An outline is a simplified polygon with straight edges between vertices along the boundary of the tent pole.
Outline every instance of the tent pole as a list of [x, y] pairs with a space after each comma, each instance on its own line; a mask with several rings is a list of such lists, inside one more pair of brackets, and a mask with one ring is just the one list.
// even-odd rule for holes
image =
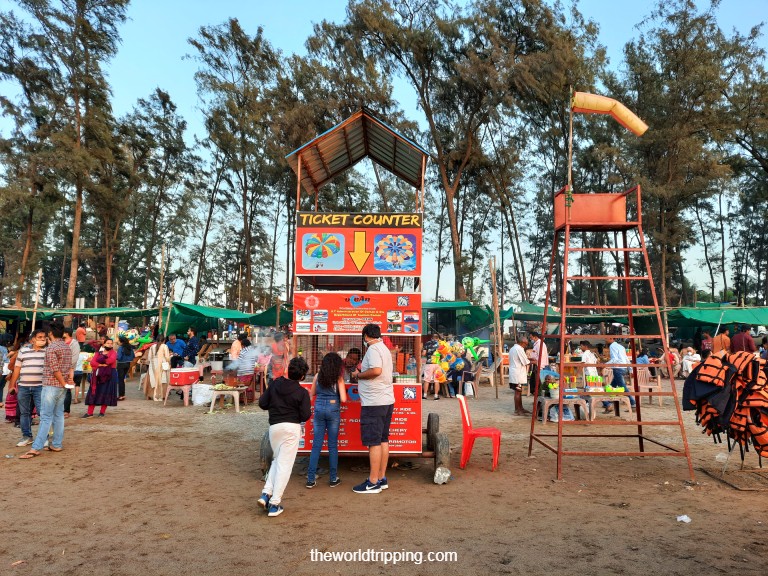
[[163, 244], [161, 250], [161, 261], [160, 280], [158, 298], [158, 335], [162, 329], [163, 294], [165, 249], [165, 244]]
[[[499, 361], [498, 370], [498, 376], [500, 381], [503, 373], [502, 368], [502, 351], [499, 306], [498, 296], [496, 282], [496, 260], [494, 255], [489, 261], [491, 275], [494, 313], [494, 339], [496, 342], [496, 357]], [[499, 386], [495, 385], [495, 396], [498, 400], [498, 390]], [[494, 374], [494, 385], [496, 382], [496, 374]]]
[[[163, 336], [167, 336], [168, 328], [171, 312], [173, 307], [173, 303], [175, 295], [175, 284], [171, 289], [170, 301], [169, 304], [168, 309]], [[218, 326], [217, 331], [218, 333]]]
[[38, 276], [36, 288], [35, 300], [33, 312], [31, 328], [30, 333], [35, 330], [35, 325], [37, 312], [38, 308], [41, 284], [42, 271], [41, 267], [38, 271]]

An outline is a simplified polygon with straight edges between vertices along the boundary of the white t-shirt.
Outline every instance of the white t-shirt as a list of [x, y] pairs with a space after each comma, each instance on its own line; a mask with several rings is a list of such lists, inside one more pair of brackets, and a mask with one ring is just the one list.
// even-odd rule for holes
[[526, 355], [525, 350], [517, 343], [509, 350], [509, 384], [525, 384], [527, 380], [528, 365], [530, 364], [530, 361]]
[[[538, 339], [533, 346], [534, 358], [539, 360], [539, 370], [549, 367], [549, 359], [547, 347], [542, 339]], [[541, 355], [539, 358], [540, 350], [541, 349]]]
[[[590, 350], [583, 350], [581, 354], [582, 362], [586, 364], [597, 364], [597, 358], [594, 353]], [[584, 373], [584, 376], [591, 376], [593, 377], [598, 376], [597, 368], [594, 366], [587, 366], [583, 369]]]
[[378, 366], [382, 370], [380, 375], [368, 380], [359, 379], [358, 388], [362, 406], [384, 406], [394, 404], [393, 371], [392, 356], [389, 350], [381, 340], [369, 346], [361, 364], [361, 373]]

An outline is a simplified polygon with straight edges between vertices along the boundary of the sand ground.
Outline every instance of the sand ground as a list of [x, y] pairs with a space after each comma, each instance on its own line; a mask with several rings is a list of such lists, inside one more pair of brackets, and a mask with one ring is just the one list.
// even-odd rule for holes
[[[555, 481], [555, 456], [539, 446], [527, 457], [529, 419], [512, 416], [512, 392], [500, 388], [498, 401], [488, 387], [470, 405], [475, 426], [497, 426], [503, 433], [500, 468], [492, 473], [490, 441], [479, 439], [467, 469], [459, 470], [461, 428], [456, 400], [427, 401], [425, 412], [436, 412], [452, 446], [452, 480], [441, 487], [432, 483], [433, 461], [408, 458], [421, 466], [413, 471], [390, 470], [390, 489], [378, 495], [355, 495], [350, 488], [365, 477], [363, 458], [341, 459], [342, 486], [330, 489], [325, 475], [314, 490], [305, 489], [300, 460], [284, 497], [285, 514], [271, 519], [255, 504], [262, 487], [257, 445], [268, 425], [267, 415], [251, 405], [236, 415], [233, 409], [209, 415], [204, 407], [185, 407], [174, 395], [167, 406], [144, 400], [131, 380], [127, 400], [108, 412], [107, 418], [79, 419], [84, 405], [73, 405], [73, 416], [66, 422], [65, 450], [26, 461], [18, 458], [25, 450], [13, 446], [21, 434], [9, 424], [0, 424], [3, 457], [0, 461], [0, 573], [26, 575], [327, 574], [651, 574], [682, 575], [727, 573], [766, 574], [765, 534], [767, 493], [737, 491], [700, 472], [702, 466], [714, 466], [716, 454], [725, 451], [697, 430], [692, 412], [685, 415], [697, 477], [691, 486], [684, 458], [571, 458], [564, 461], [564, 480]], [[367, 550], [423, 553], [424, 562], [312, 562], [312, 549], [337, 552]], [[674, 417], [670, 398], [664, 408], [649, 407], [643, 418]], [[456, 552], [455, 562], [426, 562], [427, 552]], [[676, 444], [677, 434], [668, 431], [657, 437]], [[631, 448], [629, 441], [615, 440], [614, 449]], [[693, 520], [688, 525], [675, 519], [685, 513]], [[750, 452], [748, 463], [756, 465], [756, 457]]]

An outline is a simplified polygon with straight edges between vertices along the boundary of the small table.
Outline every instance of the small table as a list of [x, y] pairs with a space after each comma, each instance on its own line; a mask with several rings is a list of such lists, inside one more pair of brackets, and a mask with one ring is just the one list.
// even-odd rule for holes
[[232, 396], [234, 400], [235, 409], [238, 414], [240, 412], [239, 405], [239, 399], [240, 393], [245, 391], [249, 388], [245, 387], [239, 387], [229, 390], [213, 390], [213, 393], [210, 408], [208, 413], [213, 412], [217, 398], [226, 396], [227, 395]]
[[[585, 400], [580, 398], [563, 398], [563, 406], [569, 406], [572, 410], [574, 414], [574, 417], [579, 417], [579, 419], [589, 419], [589, 413], [587, 410], [587, 404]], [[542, 409], [542, 422], [546, 422], [548, 419], [548, 411], [551, 406], [557, 406], [559, 403], [559, 398], [548, 398], [543, 396], [539, 396], [537, 402], [537, 412], [540, 405]], [[584, 418], [581, 418], [581, 413], [575, 409], [578, 407], [582, 409]]]
[[632, 409], [629, 396], [614, 396], [604, 397], [592, 396], [590, 402], [590, 408], [591, 420], [595, 420], [597, 415], [596, 411], [598, 403], [604, 402], [612, 402], [613, 404], [615, 415], [620, 417], [620, 408], [622, 404], [625, 404], [629, 411], [628, 421], [632, 419]]

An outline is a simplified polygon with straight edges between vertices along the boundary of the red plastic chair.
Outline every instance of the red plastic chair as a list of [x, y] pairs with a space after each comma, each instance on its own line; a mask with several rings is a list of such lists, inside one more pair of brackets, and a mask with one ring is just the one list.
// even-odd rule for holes
[[492, 470], [496, 471], [500, 451], [501, 433], [499, 429], [490, 427], [482, 428], [473, 428], [470, 416], [464, 395], [458, 394], [457, 397], [460, 407], [462, 419], [463, 437], [461, 458], [460, 461], [460, 468], [464, 469], [470, 458], [474, 443], [477, 438], [484, 437], [492, 438], [493, 446], [493, 465]]

